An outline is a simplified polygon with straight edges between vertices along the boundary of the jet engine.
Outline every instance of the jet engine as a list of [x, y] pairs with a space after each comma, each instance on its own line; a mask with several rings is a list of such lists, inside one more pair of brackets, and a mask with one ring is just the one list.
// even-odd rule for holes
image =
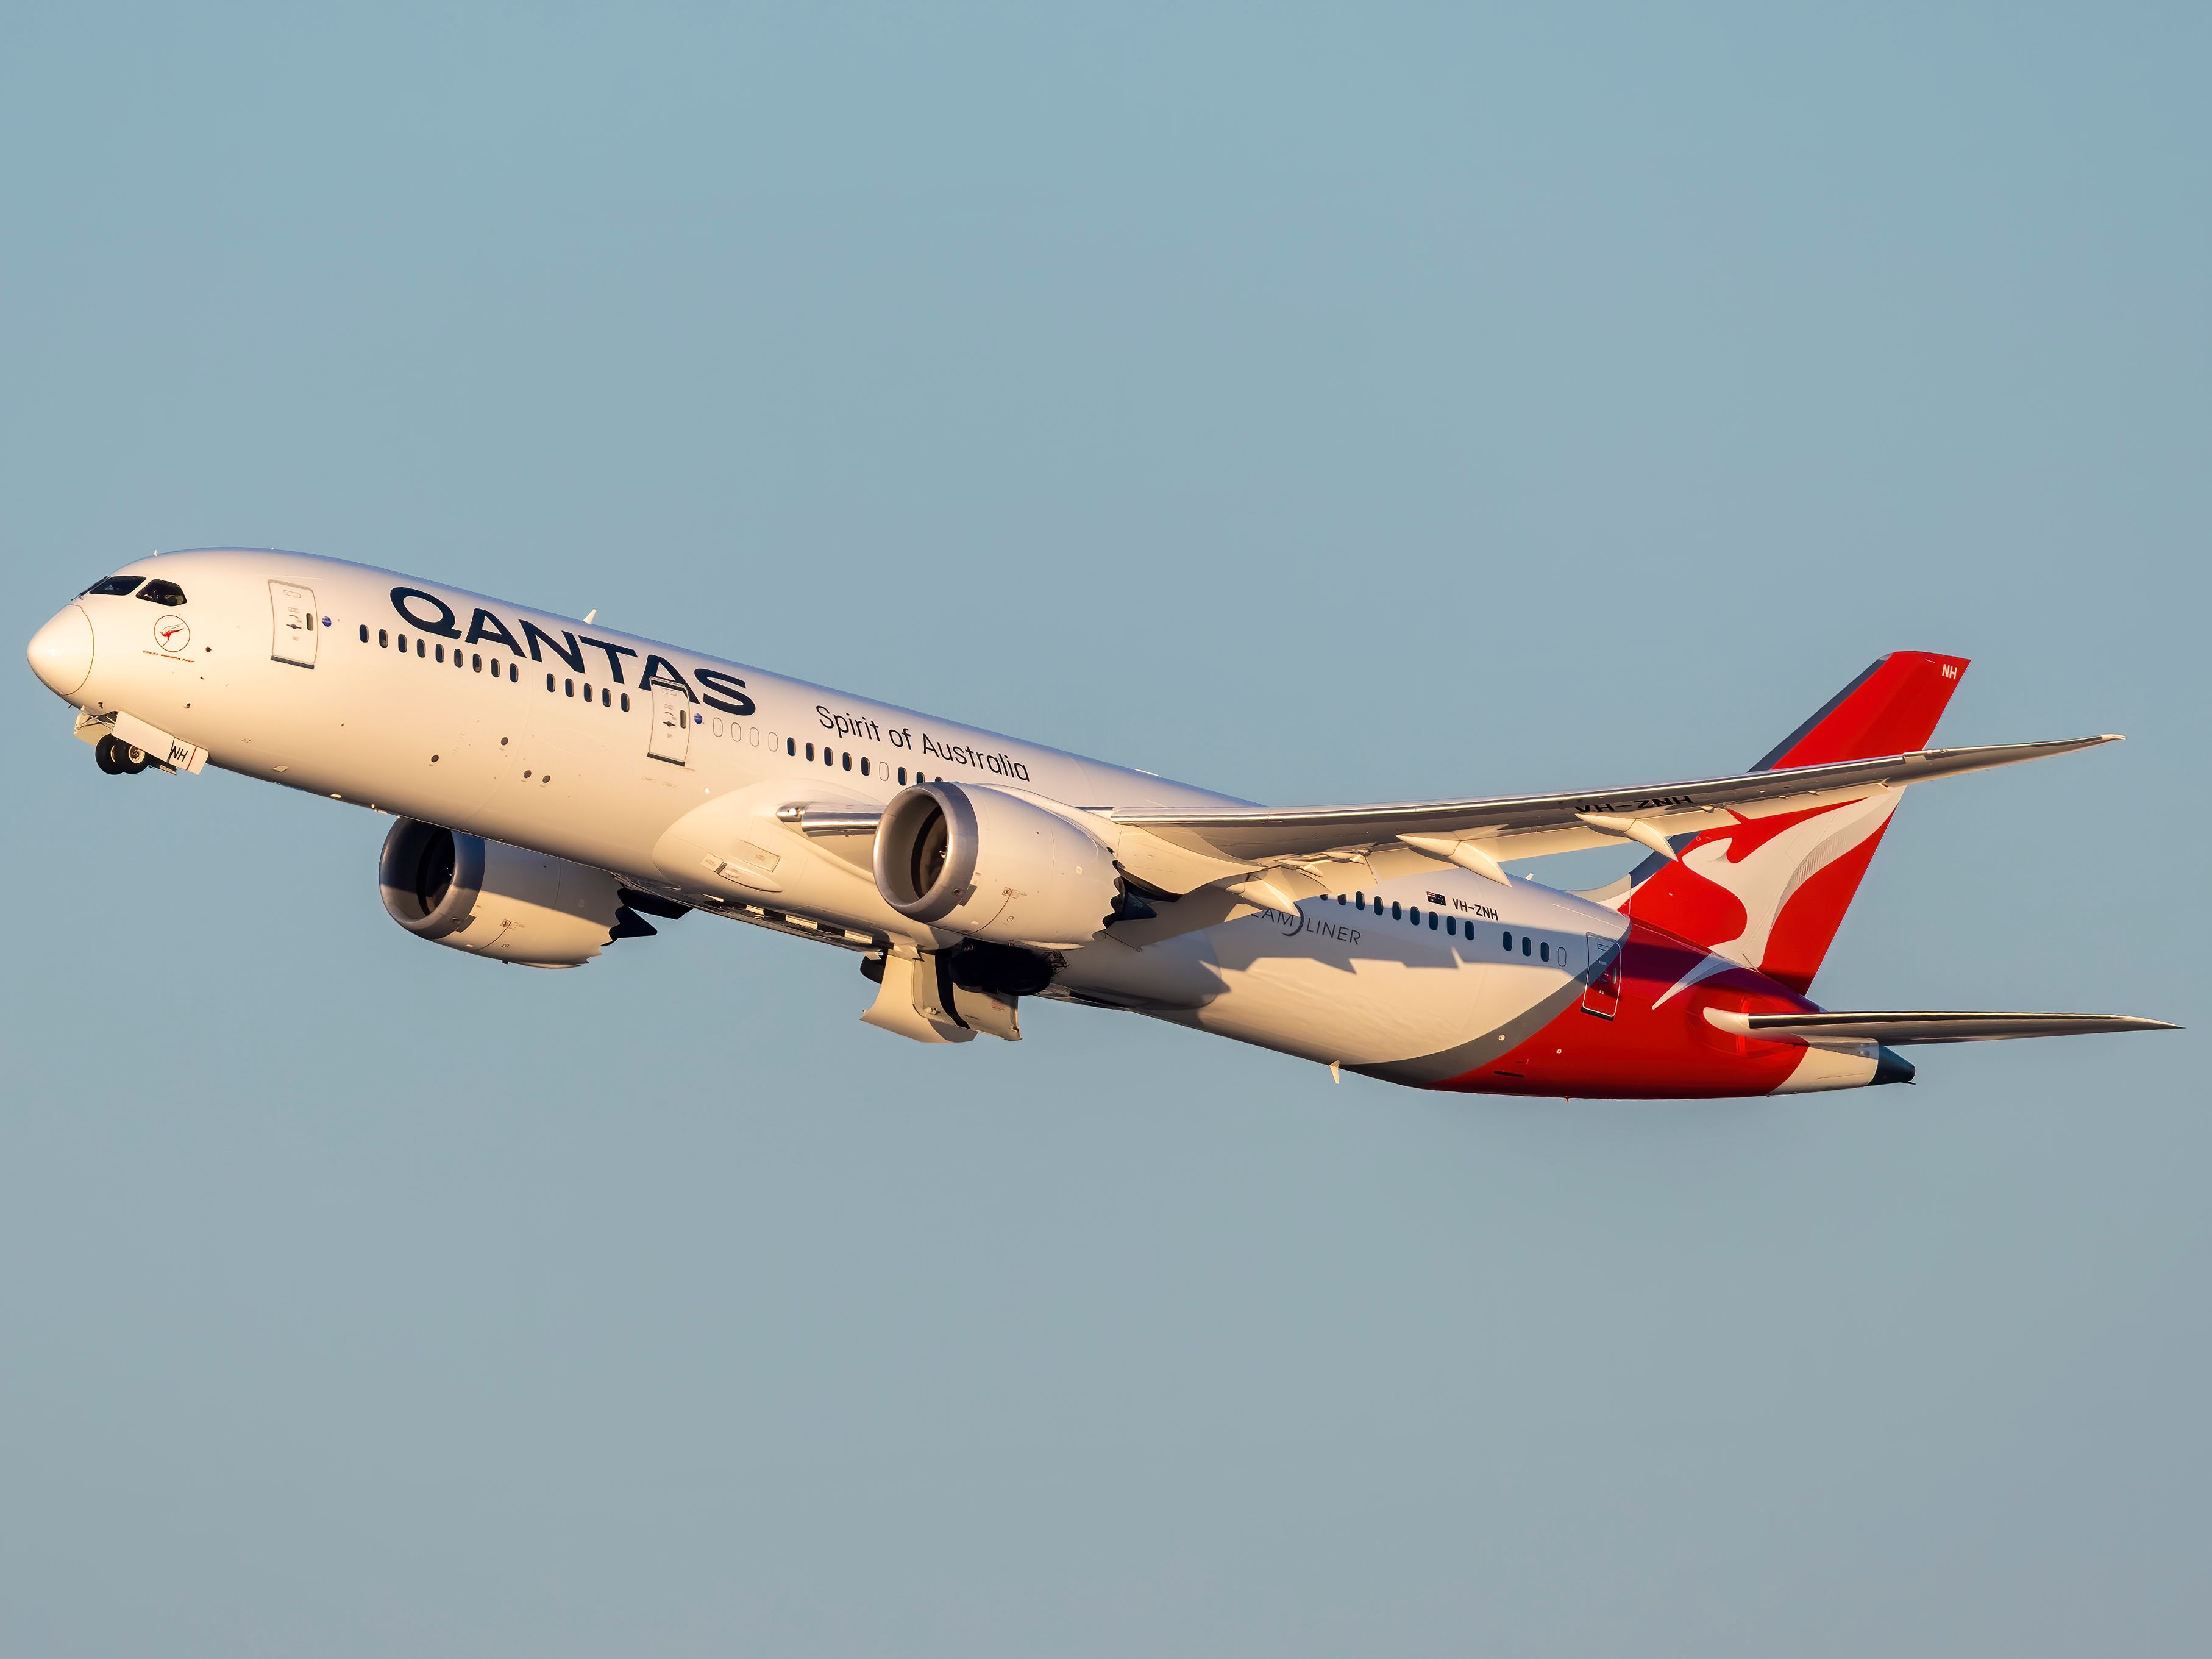
[[394, 824], [381, 849], [379, 874], [382, 903], [395, 921], [420, 938], [495, 961], [547, 968], [580, 967], [615, 938], [653, 932], [627, 907], [614, 876], [604, 870], [403, 817]]
[[1116, 908], [1123, 888], [1109, 851], [1079, 825], [1014, 793], [988, 786], [935, 782], [909, 787], [894, 796], [882, 814], [873, 847], [873, 873], [878, 888], [890, 906], [911, 919], [978, 940], [1042, 947], [1079, 945], [1096, 938]]

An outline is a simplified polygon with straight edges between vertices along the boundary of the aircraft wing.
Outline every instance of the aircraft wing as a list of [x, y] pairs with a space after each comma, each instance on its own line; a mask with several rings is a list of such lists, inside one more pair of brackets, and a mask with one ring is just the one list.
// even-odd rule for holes
[[1252, 866], [1304, 858], [1404, 839], [1422, 850], [1480, 868], [1499, 857], [1536, 857], [1634, 839], [1674, 857], [1664, 839], [1712, 826], [1717, 812], [1799, 809], [1925, 780], [2014, 764], [2118, 741], [2113, 735], [2045, 741], [1930, 750], [1864, 759], [1564, 794], [1346, 806], [1224, 808], [1201, 812], [1113, 812], [1111, 820], [1194, 853]]
[[1735, 1035], [1802, 1040], [1812, 1043], [1875, 1043], [1889, 1046], [1962, 1042], [2035, 1037], [2180, 1028], [2168, 1023], [2136, 1016], [2102, 1015], [1938, 1011], [1747, 1014], [1711, 1008], [1705, 1016], [1714, 1027]]

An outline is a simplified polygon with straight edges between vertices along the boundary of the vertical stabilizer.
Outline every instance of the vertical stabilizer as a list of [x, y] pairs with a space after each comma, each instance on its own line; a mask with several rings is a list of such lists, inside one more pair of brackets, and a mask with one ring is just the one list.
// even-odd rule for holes
[[[1877, 786], [1856, 801], [1735, 821], [1673, 840], [1678, 860], [1652, 856], [1632, 872], [1625, 887], [1603, 895], [1630, 916], [1767, 974], [1802, 994], [1808, 991], [1887, 827], [1901, 791]], [[1911, 752], [1924, 747], [1968, 663], [1962, 657], [1900, 651], [1871, 665], [1751, 769], [1765, 771]]]

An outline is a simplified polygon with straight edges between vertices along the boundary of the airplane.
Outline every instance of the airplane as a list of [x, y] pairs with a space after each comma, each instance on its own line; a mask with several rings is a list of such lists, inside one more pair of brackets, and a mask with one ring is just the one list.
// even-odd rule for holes
[[[35, 632], [27, 656], [106, 773], [232, 772], [391, 816], [376, 869], [382, 904], [398, 925], [427, 942], [509, 965], [570, 968], [691, 912], [710, 913], [854, 953], [870, 986], [864, 1022], [927, 1045], [1018, 1039], [1024, 997], [1137, 1013], [1391, 1083], [1434, 1090], [1571, 1099], [1757, 1097], [1911, 1082], [1906, 1046], [2176, 1028], [2109, 1015], [1823, 1009], [1808, 994], [1832, 941], [1907, 786], [2116, 741], [2112, 735], [1948, 749], [1925, 747], [1967, 664], [1958, 656], [1904, 650], [1881, 657], [1745, 772], [1571, 793], [1269, 808], [598, 625], [380, 568], [295, 552], [231, 547], [163, 553], [94, 582]], [[1503, 863], [1606, 845], [1647, 850], [1629, 875], [1577, 893], [1509, 875]]]

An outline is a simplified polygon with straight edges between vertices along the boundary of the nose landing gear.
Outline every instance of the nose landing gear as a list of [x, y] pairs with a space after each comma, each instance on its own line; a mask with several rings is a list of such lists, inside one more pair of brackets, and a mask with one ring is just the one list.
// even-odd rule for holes
[[112, 775], [134, 774], [143, 772], [149, 763], [145, 750], [136, 746], [125, 743], [111, 735], [100, 738], [94, 747], [95, 760], [102, 772]]

